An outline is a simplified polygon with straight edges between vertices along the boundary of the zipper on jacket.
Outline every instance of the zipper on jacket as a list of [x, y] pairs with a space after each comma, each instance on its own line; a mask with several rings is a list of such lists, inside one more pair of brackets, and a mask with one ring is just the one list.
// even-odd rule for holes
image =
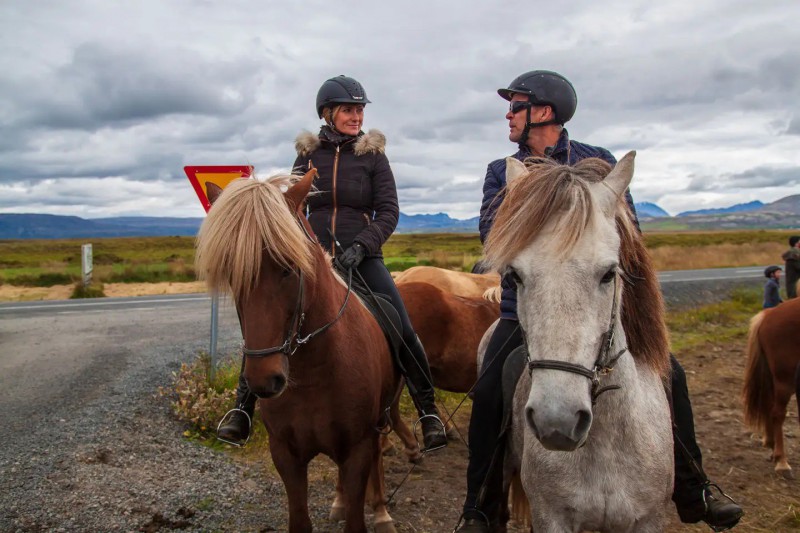
[[331, 253], [334, 258], [336, 254], [336, 238], [335, 234], [337, 210], [336, 193], [336, 184], [340, 151], [339, 145], [337, 145], [333, 169], [332, 187], [333, 205], [333, 213], [331, 223], [331, 233], [332, 237], [331, 246]]

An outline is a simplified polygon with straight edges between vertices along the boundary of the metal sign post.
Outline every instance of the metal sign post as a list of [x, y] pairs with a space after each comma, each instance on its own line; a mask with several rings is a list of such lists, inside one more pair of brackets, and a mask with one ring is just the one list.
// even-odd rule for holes
[[[210, 210], [211, 206], [207, 192], [208, 184], [211, 183], [223, 189], [232, 181], [239, 178], [250, 178], [253, 173], [253, 166], [185, 166], [184, 170], [206, 213]], [[219, 314], [219, 297], [216, 292], [212, 294], [209, 355], [210, 359], [209, 380], [213, 382], [217, 361], [218, 328]]]
[[213, 382], [215, 374], [217, 355], [218, 324], [219, 306], [219, 295], [215, 291], [212, 295], [211, 307], [210, 346], [209, 350], [211, 366], [209, 372], [209, 379]]
[[82, 280], [84, 289], [91, 284], [92, 278], [93, 267], [92, 252], [92, 244], [85, 244], [81, 246], [82, 268]]

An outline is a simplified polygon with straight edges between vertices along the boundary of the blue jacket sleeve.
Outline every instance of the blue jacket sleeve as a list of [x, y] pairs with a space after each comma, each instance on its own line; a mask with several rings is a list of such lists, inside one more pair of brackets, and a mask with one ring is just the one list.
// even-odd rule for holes
[[504, 187], [504, 168], [502, 178], [498, 173], [494, 165], [490, 163], [487, 168], [487, 172], [483, 186], [483, 198], [480, 211], [479, 226], [480, 237], [482, 244], [485, 242], [493, 223], [496, 211], [503, 198], [503, 193], [501, 192]]

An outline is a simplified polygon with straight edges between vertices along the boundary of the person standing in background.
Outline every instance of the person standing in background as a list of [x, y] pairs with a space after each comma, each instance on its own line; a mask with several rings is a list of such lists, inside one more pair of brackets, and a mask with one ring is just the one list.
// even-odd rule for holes
[[785, 279], [787, 299], [792, 299], [797, 297], [797, 285], [800, 278], [800, 236], [794, 236], [789, 237], [789, 250], [783, 253], [782, 258], [785, 262]]

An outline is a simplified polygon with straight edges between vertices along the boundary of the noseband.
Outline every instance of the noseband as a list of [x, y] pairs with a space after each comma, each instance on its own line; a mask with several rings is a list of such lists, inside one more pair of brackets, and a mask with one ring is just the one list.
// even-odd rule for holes
[[598, 356], [591, 370], [583, 366], [559, 360], [531, 360], [528, 353], [528, 368], [530, 374], [535, 369], [542, 369], [559, 370], [584, 376], [591, 381], [591, 388], [592, 406], [596, 404], [598, 398], [602, 393], [612, 390], [620, 389], [620, 385], [612, 385], [601, 387], [600, 379], [612, 372], [620, 357], [627, 351], [627, 347], [623, 348], [611, 357], [609, 355], [614, 343], [616, 324], [616, 319], [618, 311], [618, 301], [616, 295], [617, 280], [618, 276], [614, 277], [614, 296], [610, 321], [608, 329], [603, 334]]
[[[335, 318], [323, 326], [304, 336], [300, 336], [300, 330], [305, 319], [305, 278], [302, 271], [298, 269], [297, 273], [299, 277], [298, 293], [294, 312], [287, 331], [283, 344], [274, 347], [261, 349], [249, 349], [243, 346], [243, 354], [247, 357], [264, 357], [281, 352], [288, 357], [294, 354], [299, 347], [307, 343], [315, 337], [323, 333], [340, 319], [347, 305], [352, 287], [352, 271], [349, 271], [347, 290], [343, 304]], [[314, 242], [303, 224], [298, 219], [298, 223], [309, 240]]]

